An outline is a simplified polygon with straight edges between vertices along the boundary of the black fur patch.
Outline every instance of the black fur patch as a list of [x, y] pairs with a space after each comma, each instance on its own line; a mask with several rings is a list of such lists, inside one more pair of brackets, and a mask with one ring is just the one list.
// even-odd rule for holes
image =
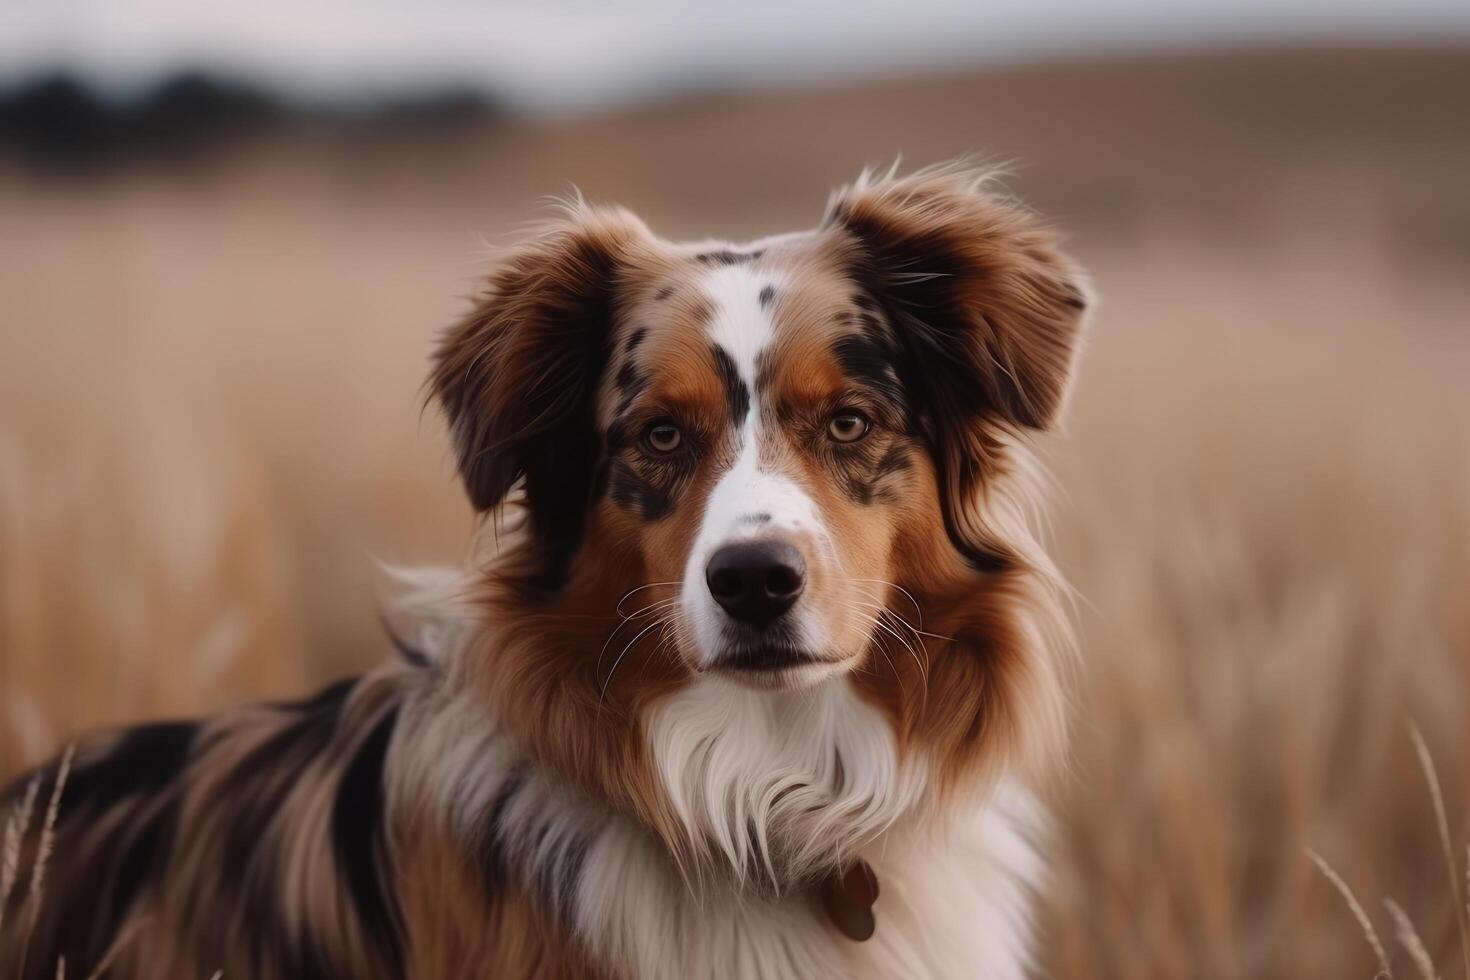
[[147, 881], [156, 876], [175, 836], [180, 803], [177, 796], [170, 796], [163, 805], [152, 812], [141, 822], [118, 856], [114, 874], [106, 886], [109, 893], [107, 907], [108, 920], [115, 925], [123, 922]]
[[886, 478], [910, 468], [912, 464], [906, 444], [899, 442], [889, 448], [875, 464], [850, 474], [845, 482], [845, 488], [849, 497], [859, 504], [868, 505], [875, 503], [896, 503], [898, 498], [892, 488], [882, 485]]
[[761, 289], [758, 297], [761, 308], [767, 308], [774, 299], [775, 293], [775, 289], [773, 285], [767, 285]]
[[[15, 977], [48, 978], [55, 975], [54, 965], [61, 956], [84, 972], [101, 961], [121, 925], [166, 856], [177, 819], [179, 780], [193, 751], [198, 729], [194, 723], [175, 722], [148, 725], [122, 732], [111, 746], [95, 756], [83, 748], [71, 770], [60, 797], [56, 831], [62, 849], [50, 872], [55, 898], [43, 890], [33, 930], [29, 935], [30, 961], [23, 972], [15, 963]], [[22, 776], [0, 791], [0, 812], [7, 812], [35, 779], [37, 805], [43, 813], [60, 773], [57, 760]], [[7, 923], [20, 914], [30, 895], [24, 885], [29, 873], [24, 864], [4, 911]], [[72, 854], [69, 849], [84, 839], [86, 851]], [[94, 832], [85, 829], [94, 821], [108, 821]]]
[[588, 845], [587, 841], [579, 839], [571, 845], [571, 852], [559, 863], [559, 881], [553, 883], [551, 888], [557, 913], [569, 924], [574, 913], [577, 890], [585, 861]]
[[755, 389], [757, 393], [764, 393], [770, 388], [773, 365], [773, 360], [768, 350], [762, 350], [757, 354], [755, 365], [756, 370], [755, 377]]
[[[526, 784], [526, 772], [518, 766], [507, 773], [480, 822], [478, 857], [485, 891], [492, 898], [505, 888], [509, 865], [505, 851], [506, 829], [504, 825], [507, 812]], [[551, 913], [569, 921], [574, 907], [576, 892], [585, 858], [587, 843], [582, 840], [574, 840], [560, 859], [542, 862], [536, 883], [539, 899]], [[532, 836], [522, 845], [527, 852], [541, 853], [553, 825], [543, 812], [538, 811], [527, 816], [533, 825], [518, 828], [522, 833], [530, 829]]]
[[1013, 571], [1019, 563], [1009, 552], [985, 547], [967, 538], [954, 528], [950, 520], [946, 519], [946, 532], [968, 565], [977, 571], [989, 575], [1001, 575]]
[[651, 521], [667, 516], [672, 508], [672, 501], [669, 494], [644, 478], [626, 460], [615, 460], [610, 463], [607, 478], [607, 491], [610, 498], [619, 506]]
[[632, 397], [645, 388], [648, 382], [646, 377], [633, 362], [628, 361], [621, 366], [614, 380], [615, 386], [626, 397]]
[[481, 847], [480, 864], [487, 894], [493, 897], [503, 889], [505, 883], [506, 863], [501, 846], [501, 826], [505, 813], [513, 799], [525, 785], [525, 773], [514, 769], [505, 777], [483, 819], [481, 834]]
[[626, 422], [622, 419], [616, 419], [609, 425], [604, 437], [605, 446], [609, 452], [617, 452], [627, 446], [629, 437]]
[[890, 340], [890, 334], [883, 322], [878, 315], [872, 312], [862, 312], [857, 319], [863, 332], [872, 339]]
[[740, 426], [748, 414], [750, 403], [750, 392], [744, 381], [740, 377], [739, 372], [730, 354], [722, 347], [716, 344], [711, 346], [716, 368], [725, 390], [726, 398], [732, 420], [736, 426]]
[[[272, 706], [290, 719], [283, 727], [240, 760], [227, 777], [228, 797], [232, 802], [222, 845], [224, 880], [237, 882], [246, 920], [261, 923], [279, 922], [284, 930], [276, 894], [278, 870], [260, 861], [260, 843], [296, 783], [302, 778], [308, 766], [325, 751], [336, 731], [342, 707], [358, 680], [350, 677], [330, 685], [308, 700], [278, 703]], [[313, 948], [290, 949], [282, 954], [297, 958], [302, 969], [316, 964], [321, 954]], [[330, 975], [322, 972], [301, 975]]]
[[636, 329], [629, 335], [625, 345], [625, 353], [630, 356], [635, 353], [638, 348], [646, 338], [648, 332], [647, 328], [641, 327]]
[[727, 249], [721, 249], [695, 255], [694, 260], [702, 264], [727, 266], [751, 262], [763, 256], [763, 249], [750, 252], [743, 252]]
[[[628, 413], [636, 399], [647, 390], [651, 382], [648, 374], [639, 368], [631, 358], [632, 352], [630, 348], [629, 358], [619, 369], [614, 379], [614, 387], [618, 394], [618, 400], [613, 414], [620, 419]], [[611, 451], [623, 447], [626, 438], [625, 427], [621, 421], [614, 421], [605, 435], [604, 443]], [[594, 480], [592, 494], [593, 499], [605, 493], [607, 482], [607, 460], [600, 461]]]
[[[542, 900], [550, 911], [564, 921], [570, 923], [574, 907], [577, 885], [580, 879], [588, 843], [580, 838], [569, 843], [557, 860], [546, 860], [542, 862], [537, 877], [537, 884]], [[541, 822], [535, 829], [534, 839], [526, 845], [528, 852], [545, 854], [550, 852], [545, 843], [552, 829], [551, 821], [541, 816]]]
[[[102, 862], [87, 899], [94, 903], [88, 915], [76, 918], [77, 932], [68, 928], [58, 952], [71, 962], [95, 965], [105, 953], [112, 937], [139, 898], [149, 880], [158, 874], [175, 835], [179, 805], [178, 792], [168, 792], [188, 764], [199, 728], [195, 723], [177, 722], [148, 725], [130, 730], [104, 757], [73, 768], [62, 794], [60, 819], [85, 822], [102, 817], [119, 806], [131, 813], [111, 830], [94, 859]], [[43, 785], [39, 798], [44, 800], [52, 787]]]
[[875, 477], [882, 477], [905, 471], [912, 467], [912, 460], [908, 451], [908, 447], [901, 443], [892, 446], [879, 461], [874, 468]]
[[843, 487], [847, 496], [855, 502], [864, 506], [868, 506], [874, 503], [877, 496], [876, 480], [864, 474], [849, 474], [843, 482]]
[[97, 760], [75, 767], [70, 774], [63, 794], [61, 812], [63, 817], [78, 810], [89, 813], [96, 813], [116, 805], [129, 795], [149, 795], [162, 790], [181, 773], [191, 752], [199, 725], [189, 722], [147, 724], [128, 731], [111, 751]]
[[366, 936], [380, 951], [388, 976], [402, 975], [403, 968], [401, 915], [387, 880], [392, 878], [387, 863], [384, 767], [397, 716], [397, 707], [387, 712], [366, 737], [344, 773], [332, 811], [331, 833], [338, 870], [345, 880]]
[[897, 408], [902, 408], [906, 402], [904, 389], [897, 372], [895, 349], [880, 332], [876, 336], [866, 332], [841, 336], [833, 345], [833, 355], [847, 376], [869, 388]]

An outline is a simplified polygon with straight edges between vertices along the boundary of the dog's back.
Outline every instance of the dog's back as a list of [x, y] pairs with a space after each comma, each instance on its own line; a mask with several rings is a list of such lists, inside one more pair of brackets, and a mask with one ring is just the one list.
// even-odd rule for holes
[[401, 917], [385, 846], [384, 772], [399, 712], [413, 672], [397, 669], [335, 684], [307, 701], [249, 706], [202, 723], [178, 722], [146, 725], [80, 742], [69, 761], [56, 760], [4, 791], [13, 829], [7, 836], [6, 876], [12, 885], [0, 931], [0, 961], [7, 975], [54, 977], [63, 958], [69, 975], [86, 976], [106, 965], [123, 976], [232, 976], [390, 977], [404, 974]]

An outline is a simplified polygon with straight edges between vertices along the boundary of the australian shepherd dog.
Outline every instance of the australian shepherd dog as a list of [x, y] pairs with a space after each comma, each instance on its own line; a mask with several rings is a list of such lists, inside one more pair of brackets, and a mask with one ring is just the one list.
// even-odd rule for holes
[[405, 574], [405, 609], [394, 614], [402, 657], [300, 702], [257, 704], [199, 722], [156, 723], [87, 739], [6, 791], [11, 827], [0, 973], [85, 976], [262, 978], [1020, 978], [1034, 950], [1033, 894], [1044, 873], [1036, 792], [1062, 752], [1069, 639], [1064, 588], [1033, 532], [1038, 480], [1027, 439], [1059, 423], [1076, 359], [1086, 298], [1080, 275], [1042, 225], [972, 170], [950, 166], [908, 175], [868, 174], [835, 194], [817, 228], [746, 243], [669, 243], [625, 210], [574, 202], [530, 240], [498, 257], [468, 315], [444, 334], [426, 389], [444, 413], [468, 499], [484, 515], [482, 545], [465, 569]]

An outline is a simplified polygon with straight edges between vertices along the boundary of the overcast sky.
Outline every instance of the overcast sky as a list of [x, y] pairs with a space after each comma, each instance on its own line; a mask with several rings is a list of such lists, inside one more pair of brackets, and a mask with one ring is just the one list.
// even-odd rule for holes
[[105, 84], [137, 86], [179, 67], [204, 67], [261, 80], [312, 96], [357, 97], [450, 84], [477, 85], [525, 110], [573, 111], [667, 94], [698, 86], [779, 84], [972, 64], [1008, 62], [1080, 51], [1124, 52], [1256, 42], [1411, 41], [1470, 40], [1470, 0], [907, 0], [820, 2], [789, 0], [546, 0], [522, 4], [475, 0], [0, 0], [0, 83], [58, 68], [78, 70]]

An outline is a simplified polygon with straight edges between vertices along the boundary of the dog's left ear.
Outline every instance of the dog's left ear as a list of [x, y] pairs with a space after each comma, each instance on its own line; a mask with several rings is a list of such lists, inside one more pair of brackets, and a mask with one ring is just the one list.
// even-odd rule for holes
[[473, 506], [482, 513], [499, 506], [518, 479], [523, 477], [531, 530], [545, 553], [561, 558], [578, 543], [588, 504], [598, 452], [594, 397], [605, 364], [629, 263], [648, 251], [653, 236], [637, 218], [622, 209], [576, 206], [570, 214], [527, 243], [504, 254], [491, 271], [471, 313], [445, 333], [436, 352], [429, 383], [448, 420], [462, 478]]
[[899, 178], [863, 179], [833, 196], [824, 225], [852, 278], [885, 312], [896, 336], [895, 367], [906, 374], [905, 388], [913, 397], [937, 467], [946, 533], [959, 552], [977, 569], [996, 572], [1009, 566], [1006, 541], [988, 531], [978, 504], [985, 476], [1004, 464], [1000, 431], [1053, 428], [1062, 414], [1076, 359], [1086, 302], [1079, 272], [1058, 252], [1052, 236], [1025, 211], [984, 191], [982, 175], [947, 167]]
[[883, 302], [898, 331], [915, 356], [926, 384], [940, 400], [934, 412], [969, 421], [991, 420], [1034, 429], [1049, 429], [1059, 420], [1070, 383], [1086, 302], [1079, 272], [1058, 252], [1052, 236], [1025, 211], [984, 191], [984, 174], [946, 167], [899, 178], [873, 179], [867, 175], [833, 195], [824, 224], [849, 240], [855, 277]]

